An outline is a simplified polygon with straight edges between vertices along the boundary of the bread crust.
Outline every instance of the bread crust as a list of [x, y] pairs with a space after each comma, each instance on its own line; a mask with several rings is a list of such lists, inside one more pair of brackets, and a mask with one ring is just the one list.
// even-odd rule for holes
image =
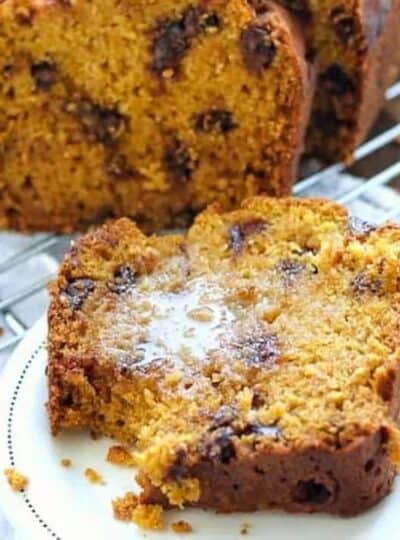
[[[385, 96], [385, 92], [396, 80], [400, 72], [400, 0], [394, 0], [387, 2], [380, 0], [364, 0], [360, 7], [360, 16], [365, 29], [366, 39], [369, 45], [362, 72], [361, 104], [360, 108], [357, 133], [354, 142], [354, 146], [358, 145], [364, 140], [380, 112]], [[382, 20], [381, 12], [388, 3], [390, 7]]]
[[[273, 449], [260, 447], [250, 453], [244, 448], [237, 447], [237, 459], [228, 465], [204, 460], [186, 473], [191, 476], [198, 478], [202, 487], [201, 496], [196, 506], [215, 509], [222, 512], [244, 511], [249, 512], [270, 508], [277, 508], [292, 512], [314, 513], [323, 512], [345, 516], [353, 516], [365, 511], [374, 505], [391, 492], [396, 469], [387, 454], [385, 428], [373, 434], [362, 437], [344, 449], [333, 452], [317, 445], [313, 448], [298, 449], [278, 448]], [[155, 488], [145, 477], [139, 475], [138, 479], [143, 488], [140, 501], [147, 504], [161, 504], [168, 507], [168, 502], [159, 489]]]
[[[331, 1], [316, 6], [306, 2], [293, 4], [285, 0], [280, 0], [283, 5], [293, 9], [306, 30], [309, 54], [314, 56], [320, 76], [308, 134], [306, 148], [307, 154], [313, 156], [317, 155], [329, 161], [352, 160], [354, 149], [362, 143], [368, 134], [382, 107], [386, 90], [396, 81], [400, 71], [400, 40], [398, 30], [400, 26], [400, 0], [355, 0], [347, 3]], [[263, 12], [265, 0], [250, 0], [257, 11]]]

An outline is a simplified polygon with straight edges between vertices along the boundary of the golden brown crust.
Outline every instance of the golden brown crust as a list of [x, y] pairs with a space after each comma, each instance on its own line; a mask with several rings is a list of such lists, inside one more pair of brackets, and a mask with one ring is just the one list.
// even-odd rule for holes
[[[354, 144], [358, 145], [364, 140], [377, 117], [383, 103], [386, 90], [395, 82], [400, 72], [400, 0], [392, 0], [384, 24], [370, 49], [364, 63], [362, 94], [358, 125], [358, 131]], [[379, 1], [364, 0], [361, 9], [361, 16], [366, 28], [371, 25], [371, 20], [379, 25], [379, 11], [385, 9]]]
[[[283, 5], [293, 9], [306, 29], [309, 54], [314, 56], [319, 70], [319, 77], [306, 146], [307, 153], [313, 156], [317, 155], [329, 161], [351, 160], [355, 149], [366, 137], [383, 104], [385, 91], [396, 79], [400, 71], [399, 35], [400, 19], [400, 0], [350, 0], [346, 2], [331, 0], [316, 2], [291, 2], [280, 0]], [[262, 11], [266, 0], [251, 0], [258, 10]]]
[[294, 511], [323, 511], [353, 514], [371, 506], [389, 492], [399, 454], [397, 419], [400, 401], [399, 382], [400, 228], [391, 222], [379, 227], [349, 218], [345, 208], [323, 200], [251, 198], [238, 210], [227, 214], [215, 205], [198, 216], [193, 227], [184, 235], [146, 238], [127, 218], [111, 223], [80, 239], [66, 257], [56, 281], [52, 284], [49, 317], [49, 414], [53, 432], [87, 426], [96, 434], [110, 435], [133, 446], [133, 463], [138, 464], [143, 503], [207, 506], [221, 510], [250, 510], [275, 505]]
[[[193, 469], [187, 473], [199, 479], [202, 487], [201, 496], [195, 506], [213, 508], [223, 512], [244, 511], [251, 512], [269, 507], [282, 508], [291, 512], [303, 512], [312, 513], [321, 511], [344, 516], [353, 516], [370, 508], [390, 493], [396, 470], [385, 449], [385, 432], [378, 433], [361, 438], [346, 448], [333, 452], [317, 445], [313, 448], [296, 450], [285, 448], [277, 448], [272, 451], [264, 452], [262, 446], [249, 454], [238, 449], [237, 460], [227, 466], [217, 462], [201, 462]], [[143, 477], [141, 501], [147, 504], [160, 504], [168, 507], [168, 501], [158, 488]]]

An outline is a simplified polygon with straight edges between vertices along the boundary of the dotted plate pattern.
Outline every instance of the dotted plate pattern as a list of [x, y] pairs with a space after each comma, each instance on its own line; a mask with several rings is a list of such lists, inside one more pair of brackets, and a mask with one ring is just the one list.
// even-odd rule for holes
[[[44, 339], [37, 348], [32, 352], [19, 377], [12, 396], [8, 413], [7, 422], [7, 444], [10, 466], [14, 468], [15, 466], [15, 460], [12, 435], [15, 404], [18, 398], [21, 387], [27, 373], [33, 362], [38, 355], [46, 349], [46, 342]], [[41, 527], [45, 530], [49, 537], [58, 540], [63, 540], [45, 521], [41, 516], [30, 499], [25, 490], [21, 490], [21, 494], [25, 504]]]

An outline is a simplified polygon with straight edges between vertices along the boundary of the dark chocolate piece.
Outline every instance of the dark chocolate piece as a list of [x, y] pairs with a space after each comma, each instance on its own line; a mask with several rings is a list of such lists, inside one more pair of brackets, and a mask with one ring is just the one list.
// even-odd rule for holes
[[367, 274], [366, 272], [362, 271], [354, 277], [351, 281], [351, 287], [354, 293], [359, 294], [363, 294], [368, 293], [378, 295], [382, 293], [382, 280], [378, 278], [374, 278]]
[[136, 275], [129, 265], [122, 265], [115, 271], [114, 275], [113, 280], [108, 282], [107, 287], [113, 292], [118, 294], [122, 294], [128, 291], [134, 287], [136, 283]]
[[38, 89], [42, 91], [46, 91], [50, 90], [53, 85], [57, 82], [59, 77], [57, 68], [56, 64], [49, 61], [40, 61], [42, 62], [33, 63], [31, 66], [31, 75], [34, 80], [35, 84]]
[[355, 91], [356, 87], [353, 81], [339, 64], [335, 63], [328, 67], [320, 76], [320, 80], [321, 82], [329, 93], [336, 96], [342, 96], [346, 94], [352, 93]]
[[229, 132], [238, 127], [233, 118], [232, 112], [224, 109], [212, 109], [210, 110], [196, 115], [194, 121], [195, 130], [206, 133], [216, 132], [224, 134]]
[[353, 16], [349, 15], [342, 6], [338, 6], [333, 9], [330, 14], [330, 19], [332, 23], [335, 33], [340, 41], [345, 44], [350, 44], [354, 39], [356, 35], [356, 22]]
[[254, 367], [272, 368], [280, 355], [279, 343], [276, 335], [266, 334], [261, 336], [249, 339], [242, 344], [242, 355], [248, 365]]
[[230, 246], [236, 255], [240, 252], [247, 238], [252, 235], [263, 231], [267, 225], [266, 221], [259, 219], [250, 219], [236, 224], [231, 226], [229, 231], [230, 241]]
[[95, 285], [94, 281], [88, 278], [78, 278], [70, 281], [66, 288], [61, 290], [61, 294], [69, 301], [70, 305], [73, 310], [77, 310], [81, 308], [84, 302], [89, 295], [94, 289]]
[[171, 69], [174, 71], [178, 69], [181, 62], [191, 47], [192, 41], [194, 37], [212, 27], [217, 28], [221, 25], [218, 15], [214, 13], [206, 13], [203, 8], [197, 7], [188, 7], [178, 19], [164, 19], [159, 22], [156, 28], [151, 50], [152, 59], [151, 68], [154, 73], [159, 76], [166, 70]]
[[251, 25], [242, 32], [240, 39], [240, 47], [244, 64], [250, 72], [258, 73], [269, 67], [272, 63], [276, 55], [277, 49], [267, 28]]
[[181, 183], [184, 183], [191, 179], [193, 172], [197, 165], [186, 145], [181, 141], [175, 137], [167, 147], [164, 153], [164, 160], [165, 166], [172, 179]]
[[65, 110], [69, 113], [72, 114], [78, 118], [91, 140], [101, 143], [106, 146], [113, 146], [124, 132], [126, 127], [126, 121], [123, 115], [115, 108], [106, 108], [92, 102], [89, 99], [83, 98], [67, 103]]

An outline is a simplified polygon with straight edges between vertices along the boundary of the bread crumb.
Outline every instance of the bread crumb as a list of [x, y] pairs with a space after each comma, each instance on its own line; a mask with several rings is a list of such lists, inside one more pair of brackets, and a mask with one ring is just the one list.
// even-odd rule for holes
[[27, 477], [19, 472], [13, 468], [3, 470], [9, 484], [13, 490], [18, 491], [25, 489], [29, 481]]
[[0, 338], [4, 333], [5, 332], [3, 327], [0, 327]]
[[112, 502], [114, 517], [115, 519], [123, 521], [133, 521], [133, 513], [135, 509], [138, 505], [138, 497], [132, 492], [127, 492], [124, 496], [114, 499]]
[[133, 457], [127, 449], [120, 445], [116, 445], [109, 448], [106, 460], [113, 464], [118, 465], [129, 467], [133, 467], [135, 465], [135, 461]]
[[72, 461], [68, 458], [62, 458], [60, 462], [63, 467], [70, 467], [72, 465]]
[[89, 482], [93, 484], [97, 484], [104, 485], [105, 483], [101, 475], [96, 472], [95, 470], [91, 468], [87, 468], [85, 471], [85, 475]]
[[191, 524], [183, 520], [179, 520], [179, 521], [172, 523], [171, 528], [175, 533], [180, 534], [188, 533], [193, 532], [193, 528], [192, 528]]
[[250, 526], [251, 525], [247, 523], [243, 523], [241, 526], [240, 533], [242, 535], [247, 535], [249, 532]]
[[160, 530], [160, 529], [164, 528], [164, 523], [162, 517], [163, 512], [163, 508], [159, 505], [147, 505], [139, 504], [133, 511], [132, 521], [138, 526], [144, 529]]

